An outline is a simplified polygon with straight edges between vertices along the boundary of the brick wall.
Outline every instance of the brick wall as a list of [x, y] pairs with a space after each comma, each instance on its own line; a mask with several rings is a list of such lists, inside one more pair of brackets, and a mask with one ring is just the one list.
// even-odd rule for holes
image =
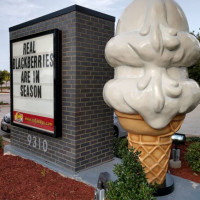
[[[53, 17], [46, 17], [10, 28], [10, 40], [56, 28], [62, 31], [62, 138], [54, 138], [37, 133], [37, 132], [17, 127], [12, 127], [11, 136], [11, 145], [18, 147], [42, 157], [46, 162], [50, 161], [60, 166], [74, 171], [78, 171], [107, 161], [112, 159], [112, 129], [113, 123], [112, 112], [103, 101], [102, 93], [104, 84], [113, 77], [113, 69], [107, 65], [104, 56], [105, 43], [114, 35], [114, 18], [78, 6], [74, 6], [74, 10], [66, 10], [59, 15], [54, 13]], [[28, 134], [40, 141], [46, 140], [48, 144], [48, 148], [47, 152], [42, 151], [38, 141], [35, 147], [28, 145]]]

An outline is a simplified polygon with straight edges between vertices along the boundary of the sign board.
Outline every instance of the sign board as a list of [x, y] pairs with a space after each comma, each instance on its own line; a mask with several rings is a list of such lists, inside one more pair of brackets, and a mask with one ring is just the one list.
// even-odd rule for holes
[[61, 44], [60, 39], [60, 31], [56, 29], [13, 40], [11, 40], [10, 48], [11, 58], [10, 62], [11, 66], [11, 122], [13, 126], [20, 126], [24, 128], [32, 129], [45, 134], [56, 137], [60, 136], [62, 131], [61, 126], [62, 126], [61, 113], [61, 71], [60, 54], [61, 56], [60, 47]]

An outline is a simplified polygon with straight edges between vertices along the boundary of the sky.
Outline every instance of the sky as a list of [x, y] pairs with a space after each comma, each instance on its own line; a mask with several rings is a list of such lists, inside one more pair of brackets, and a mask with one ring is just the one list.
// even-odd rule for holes
[[[116, 23], [120, 16], [126, 6], [128, 6], [133, 0], [0, 0], [0, 70], [10, 70], [9, 56], [9, 27], [22, 23], [53, 12], [67, 7], [75, 4], [89, 8], [112, 16], [116, 17]], [[175, 0], [180, 5], [184, 12], [187, 18], [189, 25], [191, 31], [195, 31], [195, 33], [199, 33], [200, 23], [200, 0]]]

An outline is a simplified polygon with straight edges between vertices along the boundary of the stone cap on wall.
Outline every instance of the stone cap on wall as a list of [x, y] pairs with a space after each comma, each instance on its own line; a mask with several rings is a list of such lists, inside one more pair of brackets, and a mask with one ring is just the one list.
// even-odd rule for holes
[[71, 12], [76, 11], [80, 12], [93, 16], [97, 17], [110, 21], [115, 22], [115, 17], [90, 9], [77, 5], [73, 5], [71, 6], [54, 12], [37, 18], [20, 24], [13, 26], [9, 28], [9, 32], [17, 30], [40, 22], [54, 18], [62, 15], [67, 14]]

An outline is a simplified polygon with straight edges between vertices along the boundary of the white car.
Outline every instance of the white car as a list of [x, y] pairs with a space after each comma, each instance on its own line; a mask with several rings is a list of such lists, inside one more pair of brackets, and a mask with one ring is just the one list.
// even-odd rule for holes
[[5, 115], [4, 116], [1, 122], [1, 130], [8, 132], [10, 132], [11, 127], [10, 118], [10, 113], [8, 113]]
[[113, 123], [114, 127], [113, 125], [114, 131], [114, 136], [117, 137], [126, 137], [127, 136], [127, 132], [122, 128], [119, 122], [117, 115], [116, 115], [114, 111], [113, 115], [113, 119], [114, 125]]

